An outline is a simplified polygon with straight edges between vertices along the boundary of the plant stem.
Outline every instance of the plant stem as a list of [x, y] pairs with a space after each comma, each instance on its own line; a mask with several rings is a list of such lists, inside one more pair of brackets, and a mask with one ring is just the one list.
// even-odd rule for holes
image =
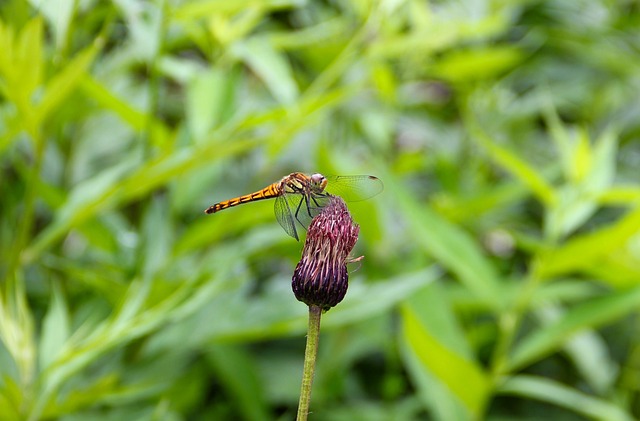
[[320, 324], [322, 309], [312, 304], [309, 308], [309, 321], [306, 347], [305, 352], [303, 376], [302, 381], [300, 397], [297, 416], [297, 421], [306, 421], [309, 411], [311, 392], [317, 356]]

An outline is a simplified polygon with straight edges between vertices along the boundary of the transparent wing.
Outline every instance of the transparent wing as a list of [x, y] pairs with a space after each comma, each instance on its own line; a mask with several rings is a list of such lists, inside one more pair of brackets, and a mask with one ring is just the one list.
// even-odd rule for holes
[[286, 193], [277, 198], [274, 206], [276, 217], [279, 223], [288, 234], [299, 241], [298, 230], [301, 227], [306, 230], [309, 226], [313, 218], [319, 214], [323, 207], [327, 205], [330, 198], [328, 195], [320, 196], [307, 196], [296, 193]]
[[333, 195], [341, 196], [346, 201], [351, 202], [365, 200], [373, 197], [382, 192], [384, 188], [382, 181], [377, 177], [369, 175], [351, 175], [349, 176], [326, 176], [328, 182], [325, 191]]
[[[294, 196], [298, 196], [298, 200], [302, 199], [302, 195], [286, 195], [286, 194], [277, 197], [274, 204], [274, 210], [276, 218], [278, 222], [288, 235], [299, 241], [295, 223], [294, 214], [291, 209], [290, 202]], [[295, 212], [297, 204], [295, 204], [293, 208]]]

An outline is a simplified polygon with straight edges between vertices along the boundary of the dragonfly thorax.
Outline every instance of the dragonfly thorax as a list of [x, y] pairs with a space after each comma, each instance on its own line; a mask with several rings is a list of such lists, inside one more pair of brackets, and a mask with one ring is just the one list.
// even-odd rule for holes
[[323, 175], [319, 173], [315, 173], [310, 176], [310, 186], [313, 191], [317, 193], [319, 193], [323, 192], [326, 187], [328, 180]]

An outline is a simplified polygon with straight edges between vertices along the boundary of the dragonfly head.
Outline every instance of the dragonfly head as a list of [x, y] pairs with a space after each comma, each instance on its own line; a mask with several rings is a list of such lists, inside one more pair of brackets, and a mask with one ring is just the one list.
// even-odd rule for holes
[[322, 174], [316, 173], [310, 176], [311, 187], [319, 192], [323, 192], [326, 187], [328, 181]]

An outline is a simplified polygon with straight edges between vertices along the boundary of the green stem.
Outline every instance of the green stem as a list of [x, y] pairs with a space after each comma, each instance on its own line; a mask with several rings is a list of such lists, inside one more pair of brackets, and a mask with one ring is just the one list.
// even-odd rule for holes
[[312, 304], [309, 308], [309, 321], [307, 339], [305, 354], [303, 376], [297, 416], [297, 421], [306, 421], [309, 411], [311, 392], [317, 356], [320, 324], [322, 309]]

